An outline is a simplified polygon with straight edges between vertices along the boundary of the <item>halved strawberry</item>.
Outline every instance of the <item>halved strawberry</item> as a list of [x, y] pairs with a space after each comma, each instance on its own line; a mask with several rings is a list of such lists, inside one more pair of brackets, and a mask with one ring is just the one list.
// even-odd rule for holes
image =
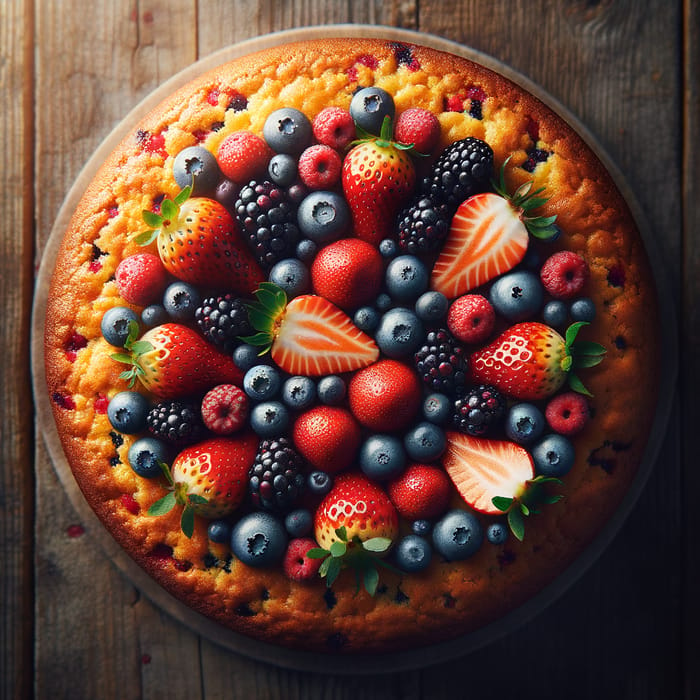
[[255, 291], [256, 301], [249, 305], [249, 318], [258, 334], [244, 338], [245, 342], [270, 350], [272, 358], [279, 367], [292, 375], [320, 376], [351, 371], [370, 365], [378, 358], [379, 350], [373, 340], [355, 326], [346, 314], [324, 298], [316, 295], [304, 295], [296, 297], [288, 303], [285, 292], [274, 284], [265, 282]]
[[556, 217], [530, 217], [527, 213], [547, 202], [546, 198], [538, 197], [543, 188], [532, 191], [532, 182], [520, 186], [512, 196], [507, 193], [505, 183], [504, 164], [496, 193], [487, 192], [474, 195], [462, 203], [454, 215], [449, 233], [433, 269], [431, 287], [451, 298], [459, 296], [510, 270], [522, 260], [527, 249], [530, 234], [541, 239], [550, 239], [557, 235], [558, 229], [553, 225]]

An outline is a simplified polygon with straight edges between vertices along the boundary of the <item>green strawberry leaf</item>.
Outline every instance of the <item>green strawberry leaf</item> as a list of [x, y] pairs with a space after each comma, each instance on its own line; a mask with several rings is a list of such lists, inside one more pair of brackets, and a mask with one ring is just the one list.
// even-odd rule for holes
[[577, 368], [591, 368], [596, 366], [602, 362], [604, 358], [601, 354], [600, 356], [575, 356], [573, 359], [573, 365]]
[[189, 494], [187, 497], [188, 502], [193, 504], [200, 505], [205, 505], [208, 503], [208, 499], [200, 495], [196, 494]]
[[161, 213], [163, 222], [167, 221], [171, 222], [177, 218], [179, 212], [179, 208], [175, 202], [167, 198], [164, 198], [161, 204]]
[[347, 544], [342, 541], [334, 541], [330, 547], [330, 553], [331, 557], [338, 558], [342, 558], [347, 552]]
[[574, 343], [579, 332], [582, 327], [589, 325], [589, 323], [584, 321], [580, 321], [572, 324], [567, 328], [565, 335], [565, 343], [567, 348], [571, 347]]
[[605, 347], [598, 343], [590, 341], [580, 341], [573, 346], [575, 356], [591, 356], [596, 357], [604, 355], [607, 351]]
[[505, 512], [509, 510], [514, 502], [514, 498], [508, 498], [499, 496], [495, 496], [492, 500], [493, 505], [500, 511]]
[[[272, 341], [272, 334], [269, 332], [260, 332], [249, 336], [241, 336], [239, 339], [245, 343], [258, 347], [269, 346]], [[260, 354], [261, 355], [265, 353], [270, 347], [264, 347]]]
[[523, 541], [524, 537], [524, 519], [520, 509], [513, 508], [508, 513], [507, 520], [510, 528], [513, 534], [519, 541]]
[[194, 530], [194, 512], [192, 508], [188, 506], [185, 506], [182, 511], [180, 524], [182, 531], [188, 539], [192, 537]]
[[531, 511], [528, 507], [524, 502], [520, 502], [519, 506], [521, 511], [524, 516], [528, 516], [532, 513], [536, 513], [538, 511]]
[[156, 213], [149, 210], [142, 210], [142, 217], [147, 226], [152, 229], [159, 229], [162, 225], [163, 221], [163, 217], [159, 214]]
[[364, 588], [370, 596], [374, 596], [376, 593], [379, 581], [379, 573], [375, 567], [369, 567], [364, 570], [363, 580]]
[[[173, 201], [179, 209], [186, 200], [189, 199], [192, 193], [193, 188], [190, 184], [180, 191]], [[194, 182], [194, 174], [192, 179]]]
[[328, 550], [318, 547], [309, 550], [306, 554], [307, 557], [313, 559], [323, 559], [329, 556], [330, 552]]
[[133, 359], [131, 355], [126, 353], [112, 353], [109, 357], [115, 361], [127, 364], [133, 364]]
[[152, 504], [147, 511], [148, 515], [159, 516], [166, 514], [171, 511], [176, 504], [175, 494], [171, 491]]
[[327, 583], [327, 587], [331, 587], [337, 578], [342, 568], [342, 563], [340, 559], [332, 557], [329, 557], [322, 563], [321, 568], [328, 562], [325, 575]]
[[128, 388], [133, 388], [139, 375], [144, 373], [140, 367], [134, 366], [129, 370], [127, 370], [120, 373], [119, 378], [123, 380], [127, 381]]
[[154, 346], [150, 342], [146, 341], [135, 341], [131, 346], [132, 353], [138, 356], [142, 355], [146, 353], [154, 350]]
[[127, 337], [125, 343], [125, 347], [130, 350], [132, 350], [134, 344], [139, 336], [140, 330], [139, 324], [135, 320], [131, 320], [128, 324], [128, 332]]
[[334, 531], [336, 535], [341, 541], [346, 542], [348, 541], [347, 535], [347, 531], [346, 526], [341, 526]]
[[565, 355], [562, 359], [560, 364], [563, 371], [568, 373], [572, 369], [573, 365], [573, 357], [570, 355]]
[[589, 397], [593, 396], [591, 392], [587, 389], [581, 380], [575, 374], [571, 373], [568, 376], [568, 385], [571, 389], [571, 390], [582, 394]]
[[137, 245], [141, 246], [145, 246], [149, 245], [156, 239], [158, 235], [158, 231], [151, 229], [143, 232], [137, 235], [134, 239]]
[[361, 545], [366, 551], [378, 554], [385, 552], [392, 546], [392, 539], [384, 537], [374, 537], [362, 542]]

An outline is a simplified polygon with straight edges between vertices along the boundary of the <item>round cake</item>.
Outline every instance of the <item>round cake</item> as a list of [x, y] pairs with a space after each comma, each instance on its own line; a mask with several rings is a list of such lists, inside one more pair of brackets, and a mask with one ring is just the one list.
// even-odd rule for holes
[[623, 196], [594, 152], [564, 120], [522, 87], [471, 60], [419, 45], [376, 39], [328, 39], [282, 45], [233, 60], [181, 87], [138, 123], [101, 166], [79, 202], [60, 246], [48, 296], [45, 331], [47, 389], [64, 453], [87, 502], [116, 541], [157, 583], [190, 608], [238, 634], [287, 648], [349, 654], [407, 649], [464, 636], [501, 619], [561, 577], [614, 517], [639, 472], [654, 416], [660, 356], [655, 285], [639, 231]]

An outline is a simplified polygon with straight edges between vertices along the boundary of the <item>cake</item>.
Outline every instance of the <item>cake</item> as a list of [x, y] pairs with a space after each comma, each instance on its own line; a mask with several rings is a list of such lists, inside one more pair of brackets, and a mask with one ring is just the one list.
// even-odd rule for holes
[[656, 290], [642, 239], [625, 200], [594, 152], [562, 118], [520, 86], [475, 62], [420, 45], [372, 39], [328, 39], [282, 45], [233, 60], [194, 79], [145, 116], [107, 158], [83, 194], [63, 238], [49, 290], [45, 329], [47, 391], [66, 458], [87, 502], [116, 541], [157, 583], [192, 610], [239, 634], [286, 648], [347, 654], [412, 649], [466, 635], [502, 619], [563, 575], [612, 519], [639, 472], [656, 406], [659, 348]]

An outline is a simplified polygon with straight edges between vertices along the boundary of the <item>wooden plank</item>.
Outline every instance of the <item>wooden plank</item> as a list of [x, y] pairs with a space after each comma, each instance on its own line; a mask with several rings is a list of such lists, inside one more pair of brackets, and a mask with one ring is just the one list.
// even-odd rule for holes
[[3, 361], [0, 365], [0, 385], [3, 389], [3, 402], [0, 414], [0, 500], [3, 516], [0, 520], [0, 550], [3, 554], [3, 572], [0, 583], [0, 697], [28, 697], [31, 692], [32, 632], [32, 526], [33, 504], [32, 446], [33, 438], [31, 386], [29, 380], [29, 314], [34, 274], [33, 264], [32, 125], [32, 45], [33, 33], [30, 16], [22, 0], [11, 0], [0, 5], [0, 44], [2, 55], [0, 66], [0, 141], [5, 159], [3, 185], [0, 189], [0, 293], [4, 319], [0, 327], [0, 344], [3, 349]]

